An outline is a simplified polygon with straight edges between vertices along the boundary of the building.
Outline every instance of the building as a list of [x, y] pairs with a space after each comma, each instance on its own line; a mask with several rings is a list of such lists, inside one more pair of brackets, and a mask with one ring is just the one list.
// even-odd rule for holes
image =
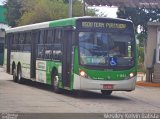
[[5, 10], [4, 6], [0, 6], [0, 65], [3, 65], [4, 53], [4, 45], [5, 39], [4, 41], [5, 37], [5, 30], [10, 28], [7, 23], [6, 18], [5, 20], [5, 16], [6, 8]]
[[6, 9], [4, 8], [5, 7], [0, 5], [0, 29], [5, 29], [3, 30], [8, 29], [10, 28], [7, 23], [5, 16]]
[[148, 38], [146, 42], [145, 49], [145, 59], [144, 64], [146, 71], [146, 75], [147, 81], [158, 82], [160, 82], [160, 22], [149, 22], [148, 25]]

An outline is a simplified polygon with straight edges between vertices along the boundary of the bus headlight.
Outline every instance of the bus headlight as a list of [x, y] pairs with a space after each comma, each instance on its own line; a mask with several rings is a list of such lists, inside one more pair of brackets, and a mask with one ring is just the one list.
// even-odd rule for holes
[[130, 78], [134, 77], [134, 73], [131, 73], [129, 74]]
[[88, 77], [86, 73], [84, 72], [86, 71], [80, 70], [80, 76], [87, 78]]

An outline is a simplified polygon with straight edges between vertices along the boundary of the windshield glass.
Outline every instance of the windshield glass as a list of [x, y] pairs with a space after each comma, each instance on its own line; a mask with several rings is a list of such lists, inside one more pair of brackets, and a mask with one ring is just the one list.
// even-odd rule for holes
[[132, 36], [128, 34], [118, 33], [111, 33], [93, 32], [79, 32], [79, 45], [80, 63], [81, 65], [100, 66], [108, 66], [115, 67], [122, 66], [120, 67], [126, 66], [130, 66], [130, 67], [134, 65], [134, 48], [133, 46], [134, 42], [134, 38], [130, 37]]

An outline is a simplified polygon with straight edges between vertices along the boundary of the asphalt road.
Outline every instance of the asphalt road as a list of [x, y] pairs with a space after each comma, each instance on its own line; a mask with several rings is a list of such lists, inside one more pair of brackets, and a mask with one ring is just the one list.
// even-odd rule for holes
[[74, 93], [69, 92], [67, 91], [66, 90], [64, 94], [57, 94], [53, 92], [49, 86], [36, 83], [27, 82], [24, 84], [19, 84], [12, 81], [12, 76], [7, 74], [1, 69], [0, 72], [0, 113], [4, 113], [8, 112], [13, 113], [116, 113], [150, 113], [148, 112], [156, 113], [160, 113], [160, 87], [155, 88], [151, 87], [143, 87], [137, 86], [135, 91], [130, 92], [126, 92], [118, 91], [120, 92], [115, 92], [110, 96], [103, 96], [98, 92], [83, 92], [83, 95], [79, 96], [78, 96]]

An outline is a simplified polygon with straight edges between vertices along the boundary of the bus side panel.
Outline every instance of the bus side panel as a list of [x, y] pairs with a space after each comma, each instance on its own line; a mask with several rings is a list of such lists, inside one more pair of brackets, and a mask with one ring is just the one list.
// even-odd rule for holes
[[79, 78], [76, 77], [79, 75], [79, 66], [78, 53], [78, 47], [75, 47], [74, 52], [74, 58], [73, 63], [74, 61], [73, 72], [73, 78], [71, 82], [72, 86], [71, 84], [72, 87], [70, 88], [75, 89], [80, 89], [80, 83]]
[[18, 63], [22, 64], [21, 65], [22, 71], [22, 77], [25, 78], [30, 79], [30, 58], [31, 54], [30, 53], [18, 52], [11, 52], [11, 61], [10, 65], [11, 63], [10, 70], [12, 70], [12, 63], [15, 62], [17, 68]]
[[47, 83], [46, 76], [46, 71], [47, 67], [46, 66], [47, 62], [46, 61], [36, 60], [36, 81], [39, 82], [43, 83]]
[[31, 57], [31, 53], [20, 53], [20, 56], [18, 57], [22, 57], [20, 61], [21, 63], [22, 73], [22, 77], [27, 78], [25, 79], [30, 79], [31, 78], [30, 75], [30, 65], [31, 67], [30, 61]]
[[58, 70], [59, 79], [61, 80], [62, 70], [62, 64], [61, 62], [47, 61], [36, 60], [36, 81], [39, 82], [51, 85], [51, 79], [52, 73], [52, 69], [55, 68]]

